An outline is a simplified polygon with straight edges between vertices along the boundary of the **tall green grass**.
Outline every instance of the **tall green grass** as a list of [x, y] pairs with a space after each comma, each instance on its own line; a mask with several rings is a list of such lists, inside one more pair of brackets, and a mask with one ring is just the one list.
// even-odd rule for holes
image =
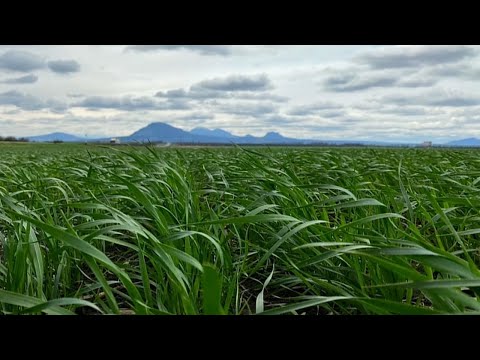
[[426, 314], [459, 314], [480, 313], [480, 262], [480, 162], [477, 151], [420, 149], [236, 148], [172, 149], [115, 147], [111, 149], [90, 146], [29, 144], [2, 147], [0, 155], [0, 312], [4, 314]]

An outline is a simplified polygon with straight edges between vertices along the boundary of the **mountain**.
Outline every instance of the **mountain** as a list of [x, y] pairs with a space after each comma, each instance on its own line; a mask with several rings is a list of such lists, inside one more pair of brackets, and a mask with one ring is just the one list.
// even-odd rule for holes
[[286, 138], [277, 133], [271, 132], [262, 137], [255, 137], [250, 135], [244, 136], [236, 136], [226, 131], [219, 129], [212, 130], [204, 128], [196, 128], [189, 132], [180, 129], [164, 123], [156, 122], [158, 123], [152, 123], [128, 136], [120, 138], [121, 142], [155, 142], [178, 143], [214, 143], [219, 144], [223, 143], [252, 144], [294, 143], [303, 143], [303, 140], [292, 139]]
[[191, 134], [187, 132], [164, 123], [156, 122], [158, 123], [152, 123], [141, 129], [126, 137], [122, 137], [121, 140], [125, 142], [136, 142], [134, 141], [143, 142], [190, 142], [195, 139], [196, 136]]
[[35, 136], [28, 137], [29, 141], [38, 142], [50, 142], [54, 141], [73, 142], [81, 142], [86, 140], [85, 138], [81, 138], [74, 135], [69, 134], [60, 132], [56, 132], [54, 133], [47, 134], [43, 135]]
[[228, 140], [217, 136], [199, 135], [191, 133], [161, 122], [155, 122], [157, 123], [152, 123], [141, 129], [126, 137], [120, 137], [121, 142], [154, 142], [177, 143], [228, 143]]
[[281, 143], [284, 142], [293, 141], [291, 140], [300, 141], [296, 139], [291, 139], [283, 137], [282, 135], [276, 132], [269, 132], [261, 139], [263, 139], [268, 142], [277, 142]]
[[280, 134], [277, 132], [268, 132], [263, 138], [267, 139], [276, 140], [276, 139], [281, 140], [285, 138]]
[[222, 138], [229, 139], [237, 138], [238, 137], [226, 131], [221, 129], [217, 129], [211, 130], [206, 128], [200, 127], [191, 130], [190, 133], [196, 135], [205, 136], [209, 136]]
[[457, 146], [462, 147], [462, 146], [466, 147], [471, 146], [480, 146], [480, 139], [474, 138], [467, 138], [465, 139], [457, 140], [446, 143], [445, 145], [452, 146]]
[[276, 132], [268, 132], [265, 136], [261, 137], [256, 137], [251, 135], [247, 135], [242, 137], [237, 137], [231, 141], [240, 144], [296, 144], [311, 143], [315, 140], [306, 140], [290, 138], [283, 137], [282, 135]]
[[255, 143], [255, 142], [258, 138], [255, 137], [249, 134], [247, 135], [246, 135], [241, 138], [241, 142], [244, 143]]

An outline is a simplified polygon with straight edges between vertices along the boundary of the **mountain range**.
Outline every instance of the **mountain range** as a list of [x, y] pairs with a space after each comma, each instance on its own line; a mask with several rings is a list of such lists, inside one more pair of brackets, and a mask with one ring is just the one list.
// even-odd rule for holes
[[43, 135], [27, 137], [28, 141], [41, 142], [50, 142], [54, 141], [73, 142], [81, 142], [86, 140], [77, 136], [65, 133], [59, 132], [54, 132], [56, 133], [52, 133]]
[[474, 138], [468, 138], [460, 140], [452, 141], [446, 144], [447, 145], [451, 146], [466, 147], [475, 147], [480, 146], [480, 139]]
[[176, 143], [195, 143], [226, 144], [230, 143], [243, 144], [300, 144], [318, 142], [317, 140], [309, 140], [297, 139], [285, 137], [276, 132], [270, 132], [262, 137], [256, 137], [251, 135], [241, 136], [237, 136], [221, 129], [209, 129], [200, 127], [195, 128], [188, 132], [164, 123], [152, 123], [128, 136], [119, 138], [121, 142], [153, 142]]
[[[242, 136], [236, 136], [222, 129], [216, 129], [212, 130], [200, 127], [195, 128], [188, 132], [164, 123], [156, 122], [148, 125], [142, 128], [128, 136], [117, 136], [116, 138], [123, 143], [150, 142], [154, 143], [158, 142], [169, 143], [196, 143], [227, 144], [231, 143], [244, 144], [297, 144], [316, 142], [316, 140], [304, 140], [285, 137], [278, 133], [274, 132], [270, 132], [262, 137], [255, 137], [250, 135]], [[56, 132], [56, 133], [27, 137], [30, 141], [41, 142], [51, 142], [56, 140], [66, 142], [110, 142], [111, 138], [83, 138], [66, 133]]]
[[[264, 137], [256, 137], [251, 135], [241, 136], [237, 136], [221, 129], [209, 129], [202, 127], [195, 128], [190, 131], [186, 131], [161, 122], [154, 122], [142, 128], [128, 136], [120, 136], [116, 137], [121, 143], [145, 143], [143, 142], [182, 143], [227, 144], [233, 143], [238, 144], [317, 144], [321, 143], [333, 145], [352, 144], [388, 146], [412, 146], [417, 144], [394, 143], [375, 141], [343, 140], [298, 139], [285, 137], [277, 132], [268, 132]], [[27, 137], [30, 141], [37, 142], [51, 142], [56, 140], [66, 142], [110, 142], [111, 138], [98, 138], [94, 139], [81, 137], [61, 132], [56, 132], [49, 134]], [[442, 145], [447, 146], [461, 146], [465, 147], [474, 146], [480, 146], [480, 139], [472, 138], [457, 140]]]

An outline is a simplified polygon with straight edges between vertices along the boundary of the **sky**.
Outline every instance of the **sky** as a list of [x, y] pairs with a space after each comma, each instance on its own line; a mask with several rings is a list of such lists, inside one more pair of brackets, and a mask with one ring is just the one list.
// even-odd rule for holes
[[400, 142], [432, 141], [438, 143], [470, 137], [480, 137], [480, 46], [455, 45], [443, 46], [404, 45], [396, 46], [238, 45], [80, 45], [0, 45], [0, 136], [31, 136], [57, 132], [64, 132], [84, 137], [126, 136], [153, 122], [164, 122], [188, 131], [196, 127], [220, 128], [237, 135], [263, 136], [272, 130], [288, 137], [323, 140], [370, 140]]

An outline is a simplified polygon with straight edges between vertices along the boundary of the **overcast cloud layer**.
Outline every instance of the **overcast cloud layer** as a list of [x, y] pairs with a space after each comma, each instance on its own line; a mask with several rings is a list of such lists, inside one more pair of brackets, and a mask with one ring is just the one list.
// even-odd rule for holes
[[261, 136], [275, 130], [285, 136], [309, 139], [328, 140], [334, 139], [415, 142], [430, 140], [440, 143], [468, 137], [480, 137], [480, 46], [239, 46], [221, 45], [11, 46], [1, 45], [0, 50], [0, 136], [30, 136], [60, 131], [80, 136], [96, 137], [128, 135], [152, 122], [165, 122], [185, 130], [197, 127], [221, 128], [237, 135]]

